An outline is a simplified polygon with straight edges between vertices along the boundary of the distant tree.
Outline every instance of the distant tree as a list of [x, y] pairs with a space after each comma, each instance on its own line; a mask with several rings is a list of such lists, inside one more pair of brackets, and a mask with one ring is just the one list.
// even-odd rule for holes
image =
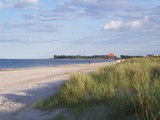
[[54, 55], [54, 59], [106, 59], [110, 58], [106, 55], [99, 55], [87, 56], [75, 55], [77, 56], [73, 55]]
[[136, 56], [124, 55], [120, 55], [121, 59], [125, 59], [136, 58], [143, 58], [145, 56]]

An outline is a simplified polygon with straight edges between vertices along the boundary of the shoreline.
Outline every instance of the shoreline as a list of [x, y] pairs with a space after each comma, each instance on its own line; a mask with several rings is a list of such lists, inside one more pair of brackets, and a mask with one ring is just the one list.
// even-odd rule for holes
[[[42, 66], [44, 65], [40, 66], [36, 66], [24, 67], [20, 67], [6, 68], [8, 67], [4, 68], [0, 68], [0, 72], [3, 71], [11, 71], [16, 70], [31, 69], [43, 68], [47, 68], [50, 67], [48, 68], [52, 67], [65, 66], [80, 65], [84, 64], [88, 64], [88, 61], [85, 62], [87, 63], [75, 63], [63, 64], [47, 65], [49, 66], [46, 65]], [[92, 60], [89, 62], [94, 64], [95, 63], [112, 63], [116, 61], [108, 61], [110, 60], [98, 62], [97, 61], [93, 61], [94, 59], [55, 59], [56, 60], [83, 60], [81, 61], [86, 60]], [[96, 59], [94, 60], [106, 60], [104, 59]]]
[[[32, 67], [18, 68], [6, 68], [2, 69], [4, 68], [0, 68], [0, 72], [6, 71], [10, 71], [23, 70], [28, 70], [41, 69], [53, 68], [60, 67], [66, 67], [77, 66], [84, 65], [88, 65], [89, 63], [82, 63], [78, 64], [72, 64], [60, 65], [50, 66], [46, 66]], [[90, 61], [90, 65], [93, 64], [97, 64], [110, 63], [115, 63], [113, 62], [91, 62]]]
[[[0, 82], [1, 80], [0, 89], [0, 118], [7, 120], [12, 119], [13, 115], [13, 113], [17, 113], [14, 116], [16, 120], [20, 120], [21, 117], [25, 118], [27, 115], [28, 111], [25, 110], [29, 108], [39, 100], [44, 99], [52, 95], [68, 78], [70, 74], [75, 73], [79, 73], [92, 71], [96, 70], [101, 67], [108, 65], [115, 64], [115, 62], [107, 62], [103, 63], [99, 63], [83, 64], [77, 64], [67, 65], [52, 67], [46, 67], [23, 69], [19, 69], [8, 71], [0, 71]], [[41, 115], [41, 112], [36, 113]], [[28, 116], [32, 118], [34, 116]]]

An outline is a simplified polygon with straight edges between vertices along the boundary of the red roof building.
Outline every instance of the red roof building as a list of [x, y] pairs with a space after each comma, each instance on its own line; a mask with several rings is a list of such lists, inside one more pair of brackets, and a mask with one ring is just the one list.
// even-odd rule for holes
[[114, 54], [113, 53], [109, 53], [109, 57], [110, 59], [114, 59]]

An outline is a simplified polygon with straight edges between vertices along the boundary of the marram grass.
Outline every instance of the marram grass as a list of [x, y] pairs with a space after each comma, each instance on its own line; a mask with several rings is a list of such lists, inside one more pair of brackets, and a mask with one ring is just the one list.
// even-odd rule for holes
[[[77, 109], [85, 105], [88, 107], [101, 105], [108, 106], [106, 109], [110, 108], [108, 113], [108, 109], [107, 111], [108, 116], [100, 116], [104, 119], [126, 120], [130, 119], [139, 120], [160, 120], [160, 58], [143, 58], [139, 59], [130, 59], [125, 61], [125, 62], [114, 65], [104, 67], [96, 71], [91, 73], [75, 74], [71, 75], [69, 80], [64, 84], [56, 94], [51, 98], [37, 103], [37, 107], [41, 109], [48, 109], [46, 110], [63, 107], [68, 108], [75, 108]], [[89, 118], [96, 119], [95, 115], [88, 114]], [[84, 106], [84, 111], [87, 110]], [[96, 109], [92, 109], [93, 112]], [[105, 111], [103, 108], [103, 113]]]

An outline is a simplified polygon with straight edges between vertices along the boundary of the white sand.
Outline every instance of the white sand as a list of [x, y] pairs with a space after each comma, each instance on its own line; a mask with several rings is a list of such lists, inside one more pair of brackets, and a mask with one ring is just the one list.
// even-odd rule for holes
[[39, 110], [33, 109], [32, 107], [37, 101], [48, 97], [52, 95], [64, 82], [68, 78], [71, 73], [75, 72], [79, 72], [92, 71], [102, 66], [112, 64], [110, 63], [94, 63], [90, 64], [72, 65], [53, 67], [34, 68], [24, 69], [19, 69], [3, 71], [0, 71], [0, 120], [45, 120], [50, 118], [50, 116], [56, 116], [56, 111], [54, 114], [50, 115], [49, 114]]

